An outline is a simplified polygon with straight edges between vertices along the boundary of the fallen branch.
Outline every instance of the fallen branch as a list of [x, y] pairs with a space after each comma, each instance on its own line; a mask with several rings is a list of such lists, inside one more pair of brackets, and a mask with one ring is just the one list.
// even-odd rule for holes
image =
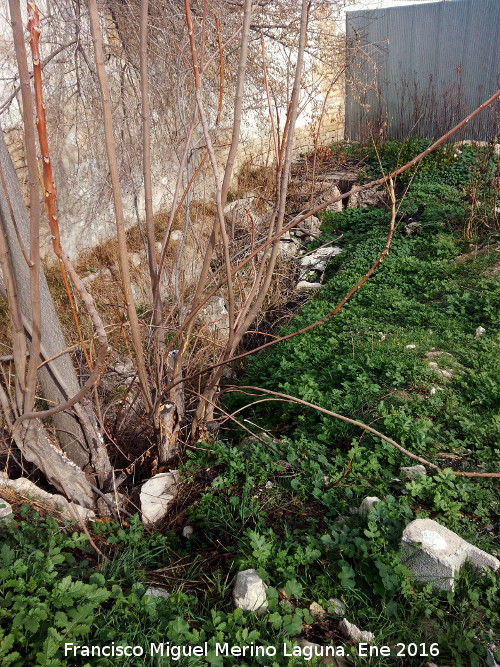
[[[264, 393], [276, 397], [284, 402], [290, 402], [305, 406], [332, 417], [361, 428], [373, 434], [393, 446], [405, 455], [414, 460], [438, 472], [445, 472], [440, 467], [415, 454], [412, 453], [403, 447], [394, 440], [373, 428], [359, 421], [334, 412], [321, 407], [317, 405], [290, 395], [254, 386], [243, 385], [239, 387], [234, 386], [225, 388], [225, 393], [232, 393], [244, 390], [250, 390]], [[500, 472], [485, 473], [471, 472], [452, 471], [455, 476], [477, 478], [500, 478]]]

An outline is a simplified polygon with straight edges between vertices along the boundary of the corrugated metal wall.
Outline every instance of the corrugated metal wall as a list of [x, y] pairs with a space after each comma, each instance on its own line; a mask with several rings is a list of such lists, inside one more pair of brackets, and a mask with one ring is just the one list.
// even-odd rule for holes
[[[363, 139], [372, 135], [393, 138], [409, 136], [431, 137], [441, 135], [500, 88], [500, 0], [452, 0], [444, 2], [398, 6], [382, 9], [346, 12], [346, 25], [349, 48], [356, 54], [348, 71], [346, 95], [346, 134], [349, 139]], [[461, 135], [461, 139], [489, 140], [498, 135], [500, 107], [484, 111]]]

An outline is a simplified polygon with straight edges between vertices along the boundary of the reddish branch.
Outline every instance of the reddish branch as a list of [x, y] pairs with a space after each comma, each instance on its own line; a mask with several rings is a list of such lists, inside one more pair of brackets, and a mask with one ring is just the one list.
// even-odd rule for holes
[[[45, 417], [65, 410], [79, 402], [97, 382], [104, 366], [108, 347], [107, 337], [103, 323], [96, 309], [92, 298], [85, 288], [69, 259], [62, 249], [57, 214], [57, 201], [49, 150], [45, 109], [43, 101], [43, 94], [39, 48], [40, 26], [40, 20], [36, 5], [32, 2], [28, 2], [28, 29], [30, 33], [30, 43], [33, 60], [33, 71], [36, 113], [36, 123], [43, 165], [44, 198], [51, 232], [54, 251], [57, 256], [77, 327], [82, 343], [83, 339], [66, 274], [70, 276], [85, 305], [96, 331], [99, 347], [96, 363], [89, 377], [83, 386], [73, 397], [53, 408], [39, 412], [27, 411], [17, 420], [16, 424], [27, 419]], [[39, 352], [33, 360], [38, 364]]]

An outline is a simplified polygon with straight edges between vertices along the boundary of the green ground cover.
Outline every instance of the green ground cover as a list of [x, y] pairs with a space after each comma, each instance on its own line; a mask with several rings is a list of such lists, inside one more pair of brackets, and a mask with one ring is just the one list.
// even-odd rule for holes
[[[348, 648], [350, 665], [422, 665], [428, 660], [439, 664], [472, 667], [488, 664], [486, 647], [499, 641], [500, 589], [498, 576], [462, 569], [454, 592], [437, 594], [415, 585], [407, 569], [400, 564], [399, 543], [403, 527], [415, 517], [431, 517], [491, 553], [498, 553], [499, 503], [498, 482], [455, 477], [450, 467], [464, 471], [493, 471], [499, 466], [499, 332], [498, 239], [492, 231], [492, 184], [496, 165], [487, 149], [448, 146], [426, 160], [420, 169], [402, 179], [401, 186], [410, 186], [399, 211], [413, 214], [424, 203], [418, 234], [406, 237], [402, 224], [397, 231], [389, 255], [377, 272], [333, 320], [251, 359], [242, 382], [290, 394], [371, 425], [445, 470], [409, 481], [401, 480], [400, 467], [414, 463], [380, 438], [302, 406], [277, 401], [251, 405], [256, 396], [229, 394], [224, 409], [245, 408], [238, 416], [264, 440], [250, 440], [242, 431], [221, 431], [224, 437], [190, 450], [183, 471], [186, 483], [200, 478], [208, 468], [212, 480], [187, 511], [186, 519], [195, 529], [190, 541], [169, 530], [146, 534], [136, 515], [127, 527], [96, 523], [91, 534], [111, 560], [97, 562], [85, 534], [64, 530], [52, 519], [42, 519], [28, 510], [17, 524], [2, 528], [0, 555], [0, 658], [2, 665], [236, 665], [303, 665], [303, 659], [281, 656], [284, 641], [289, 648], [299, 635], [321, 644], [342, 644], [332, 597], [345, 603], [347, 619], [376, 634], [375, 645], [438, 644], [439, 656], [359, 658]], [[339, 237], [343, 252], [329, 264], [323, 287], [281, 333], [294, 331], [325, 315], [366, 272], [384, 246], [390, 212], [365, 206], [324, 216], [323, 239]], [[190, 645], [209, 643], [208, 660], [192, 656], [179, 659], [63, 657], [63, 643], [143, 645], [161, 642]], [[269, 613], [259, 618], [232, 608], [231, 591], [236, 572], [255, 567], [268, 585]], [[367, 157], [361, 179], [368, 179], [414, 155], [423, 145], [421, 141], [403, 145], [392, 142], [376, 151], [363, 145], [344, 149]], [[214, 654], [215, 642], [277, 646], [276, 658], [223, 658]], [[471, 249], [463, 239], [473, 231], [479, 244], [491, 249], [459, 264], [455, 258]], [[381, 497], [366, 519], [349, 513], [367, 495]], [[143, 595], [151, 580], [172, 592], [168, 600]], [[328, 614], [319, 622], [307, 608], [315, 600]], [[429, 360], [452, 372], [450, 379], [438, 375]], [[475, 338], [476, 327], [485, 327], [485, 334]]]

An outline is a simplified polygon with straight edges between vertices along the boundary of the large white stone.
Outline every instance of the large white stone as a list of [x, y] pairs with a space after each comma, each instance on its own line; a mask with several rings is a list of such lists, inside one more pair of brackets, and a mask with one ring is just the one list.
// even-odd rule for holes
[[308, 240], [318, 238], [321, 234], [321, 221], [315, 216], [310, 216], [298, 224], [297, 228], [293, 228], [294, 235], [305, 240]]
[[252, 611], [260, 615], [266, 612], [268, 607], [265, 584], [254, 569], [249, 569], [238, 573], [233, 591], [233, 599], [235, 607], [240, 608], [246, 611]]
[[480, 570], [489, 569], [496, 571], [500, 568], [500, 560], [471, 544], [449, 529], [430, 519], [417, 519], [406, 526], [402, 536], [402, 561], [411, 571], [417, 582], [424, 584], [432, 584], [433, 590], [453, 590], [455, 577], [463, 564], [466, 560], [476, 569]]
[[368, 631], [364, 631], [360, 630], [357, 626], [350, 622], [344, 617], [339, 624], [339, 631], [350, 641], [354, 644], [361, 643], [369, 643], [373, 642], [374, 638], [374, 634]]
[[140, 494], [140, 500], [143, 524], [147, 527], [152, 528], [166, 515], [171, 504], [176, 497], [178, 486], [178, 474], [176, 470], [164, 473], [160, 473], [156, 475], [143, 484]]

